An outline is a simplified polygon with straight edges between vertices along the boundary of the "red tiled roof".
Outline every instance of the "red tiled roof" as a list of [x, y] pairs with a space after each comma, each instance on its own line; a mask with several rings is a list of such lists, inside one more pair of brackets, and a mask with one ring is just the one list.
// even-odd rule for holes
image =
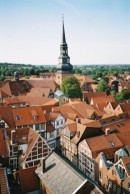
[[83, 82], [93, 83], [97, 82], [90, 77], [82, 75], [79, 75], [75, 74], [74, 76], [77, 78], [81, 85]]
[[125, 131], [121, 133], [117, 133], [117, 135], [124, 145], [129, 147], [130, 145], [130, 130], [126, 132]]
[[13, 96], [17, 96], [21, 94], [26, 94], [29, 89], [30, 88], [28, 83], [27, 82], [23, 80], [18, 80], [20, 81], [14, 81], [6, 82], [1, 88], [1, 90], [10, 96], [15, 95]]
[[100, 117], [104, 114], [100, 111], [96, 109], [92, 106], [87, 104], [84, 102], [73, 102], [75, 103], [67, 104], [63, 105], [59, 107], [55, 107], [51, 110], [54, 112], [60, 113], [66, 118], [74, 119], [74, 120], [79, 117], [80, 118], [88, 118], [92, 116], [94, 114]]
[[4, 92], [1, 90], [0, 91], [0, 97], [1, 99], [5, 97], [8, 97], [8, 95]]
[[8, 126], [14, 128], [15, 126], [13, 115], [11, 107], [2, 106], [1, 108], [0, 106], [0, 115], [1, 119], [2, 119], [6, 122]]
[[108, 155], [109, 158], [109, 155], [113, 155], [114, 157], [115, 150], [117, 150], [123, 147], [124, 146], [123, 144], [116, 134], [110, 134], [108, 135], [103, 135], [99, 136], [86, 139], [86, 141], [89, 147], [92, 152], [92, 154], [94, 158], [98, 156], [97, 155], [101, 152], [103, 152]]
[[8, 104], [23, 103], [24, 103], [30, 106], [41, 106], [45, 108], [50, 106], [51, 107], [58, 105], [58, 101], [56, 99], [43, 97], [39, 97], [23, 96], [16, 96], [18, 97], [14, 97], [6, 99], [5, 98], [5, 103]]
[[116, 130], [116, 131], [121, 133], [124, 132], [129, 132], [130, 130], [129, 125], [130, 127], [130, 119], [125, 119], [123, 120], [117, 120], [116, 122], [112, 123], [108, 123], [108, 125], [103, 127], [102, 128], [102, 129], [104, 132], [107, 127], [108, 129], [109, 127], [110, 131]]
[[[47, 122], [46, 121], [46, 119], [41, 107], [21, 107], [23, 108], [18, 108], [12, 109], [13, 115], [15, 122], [15, 124], [16, 126], [29, 125], [43, 123]], [[34, 110], [35, 111], [37, 115], [36, 115], [37, 117], [35, 118], [33, 113], [32, 115], [32, 110], [34, 114]]]
[[130, 157], [125, 157], [121, 158], [122, 161], [129, 176], [130, 176]]
[[46, 79], [42, 78], [33, 78], [35, 79], [30, 79], [26, 80], [30, 85], [31, 87], [38, 88], [50, 88], [54, 93], [56, 90], [57, 86], [55, 82], [53, 81], [55, 80], [44, 78]]
[[32, 191], [39, 190], [39, 185], [40, 187], [38, 177], [35, 172], [36, 168], [37, 167], [30, 167], [32, 168], [23, 169], [19, 170], [19, 174], [21, 189], [23, 193], [27, 193]]
[[37, 97], [35, 96], [40, 97], [48, 97], [50, 92], [50, 88], [32, 88], [30, 92], [26, 94], [28, 95], [26, 96], [28, 96]]
[[92, 96], [91, 101], [94, 103], [92, 104], [103, 103], [106, 102], [104, 103], [111, 102], [115, 102], [115, 98], [112, 96], [102, 96], [100, 97], [93, 97]]
[[92, 97], [90, 98], [95, 97], [107, 96], [106, 92], [85, 92], [84, 90], [83, 94], [84, 98], [87, 98], [90, 97], [88, 98]]

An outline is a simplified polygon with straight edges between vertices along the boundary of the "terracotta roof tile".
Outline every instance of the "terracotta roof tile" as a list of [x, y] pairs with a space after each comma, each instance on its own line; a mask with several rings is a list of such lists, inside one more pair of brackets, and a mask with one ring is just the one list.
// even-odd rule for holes
[[122, 161], [129, 176], [130, 176], [130, 157], [125, 157], [121, 158]]
[[121, 132], [119, 133], [125, 132], [129, 132], [130, 130], [129, 125], [130, 127], [130, 119], [125, 119], [123, 120], [118, 120], [116, 121], [115, 119], [116, 122], [113, 121], [112, 123], [108, 123], [106, 126], [102, 127], [102, 129], [104, 132], [106, 128], [109, 128], [111, 132], [112, 131], [114, 130], [115, 131], [116, 129], [116, 132]]
[[37, 97], [35, 96], [40, 97], [48, 97], [50, 92], [50, 88], [31, 88], [30, 92], [26, 94], [28, 95], [26, 96], [32, 96]]
[[84, 90], [83, 94], [84, 98], [87, 98], [90, 97], [88, 98], [92, 97], [90, 98], [94, 97], [98, 97], [107, 96], [106, 92], [85, 92]]
[[40, 106], [45, 107], [45, 108], [50, 106], [54, 106], [58, 105], [58, 101], [56, 99], [43, 97], [39, 97], [23, 96], [16, 96], [18, 97], [14, 97], [6, 99], [5, 98], [5, 103], [9, 105], [10, 104], [21, 103], [25, 103], [26, 105], [33, 106]]
[[6, 122], [8, 126], [14, 128], [15, 126], [13, 115], [11, 107], [3, 106], [1, 107], [0, 108], [0, 115], [1, 119], [2, 119]]
[[32, 168], [23, 169], [19, 170], [19, 174], [21, 189], [23, 193], [27, 193], [32, 191], [39, 190], [39, 181], [37, 176], [35, 172], [36, 168], [37, 167], [30, 167]]
[[104, 103], [105, 101], [105, 103], [110, 102], [115, 102], [115, 98], [112, 96], [102, 96], [100, 97], [93, 97], [91, 98], [91, 102], [94, 104], [100, 103]]
[[117, 133], [117, 135], [122, 142], [125, 146], [130, 146], [130, 131], [126, 131], [128, 132]]
[[0, 98], [2, 99], [8, 97], [8, 94], [7, 94], [1, 90], [0, 91]]
[[116, 134], [110, 134], [108, 135], [103, 135], [99, 136], [86, 139], [86, 141], [89, 147], [92, 152], [92, 154], [94, 158], [98, 156], [97, 155], [101, 152], [104, 152], [106, 156], [107, 154], [108, 156], [108, 158], [111, 154], [113, 158], [114, 156], [115, 150], [117, 150], [123, 147], [124, 146], [120, 139], [118, 138]]
[[54, 93], [56, 91], [57, 85], [54, 81], [53, 79], [49, 79], [45, 78], [46, 79], [42, 78], [33, 78], [35, 79], [30, 79], [26, 80], [30, 85], [31, 87], [38, 88], [50, 88]]
[[[34, 124], [45, 123], [46, 121], [46, 119], [42, 110], [42, 108], [37, 106], [38, 107], [25, 107], [12, 109], [13, 115], [15, 121], [15, 125], [17, 126], [30, 125]], [[34, 111], [35, 113], [37, 115], [34, 115]]]
[[20, 81], [10, 81], [5, 83], [1, 88], [1, 90], [10, 96], [15, 95], [13, 96], [17, 96], [21, 94], [26, 94], [29, 89], [30, 88], [28, 83], [27, 82], [23, 80], [18, 80]]

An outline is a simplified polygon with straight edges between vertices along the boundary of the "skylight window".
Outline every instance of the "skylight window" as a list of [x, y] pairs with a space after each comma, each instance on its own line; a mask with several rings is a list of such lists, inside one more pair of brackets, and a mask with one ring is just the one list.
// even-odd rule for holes
[[111, 147], [114, 147], [115, 145], [116, 144], [112, 141], [109, 142]]

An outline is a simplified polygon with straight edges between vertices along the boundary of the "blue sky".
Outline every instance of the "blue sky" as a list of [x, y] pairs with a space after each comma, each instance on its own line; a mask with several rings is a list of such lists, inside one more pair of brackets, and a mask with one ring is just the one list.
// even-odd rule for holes
[[73, 64], [125, 64], [123, 63], [130, 64], [130, 0], [0, 0], [0, 27], [1, 25], [0, 34], [0, 62], [7, 62], [31, 64], [57, 64], [58, 62], [60, 44], [61, 40], [62, 24], [62, 15], [64, 13], [66, 38], [68, 45], [68, 50], [72, 65]]

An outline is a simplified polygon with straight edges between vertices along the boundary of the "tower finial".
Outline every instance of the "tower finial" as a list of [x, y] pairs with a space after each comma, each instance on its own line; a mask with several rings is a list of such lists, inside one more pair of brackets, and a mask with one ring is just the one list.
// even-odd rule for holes
[[64, 14], [62, 14], [62, 44], [66, 44], [65, 32], [64, 25]]

